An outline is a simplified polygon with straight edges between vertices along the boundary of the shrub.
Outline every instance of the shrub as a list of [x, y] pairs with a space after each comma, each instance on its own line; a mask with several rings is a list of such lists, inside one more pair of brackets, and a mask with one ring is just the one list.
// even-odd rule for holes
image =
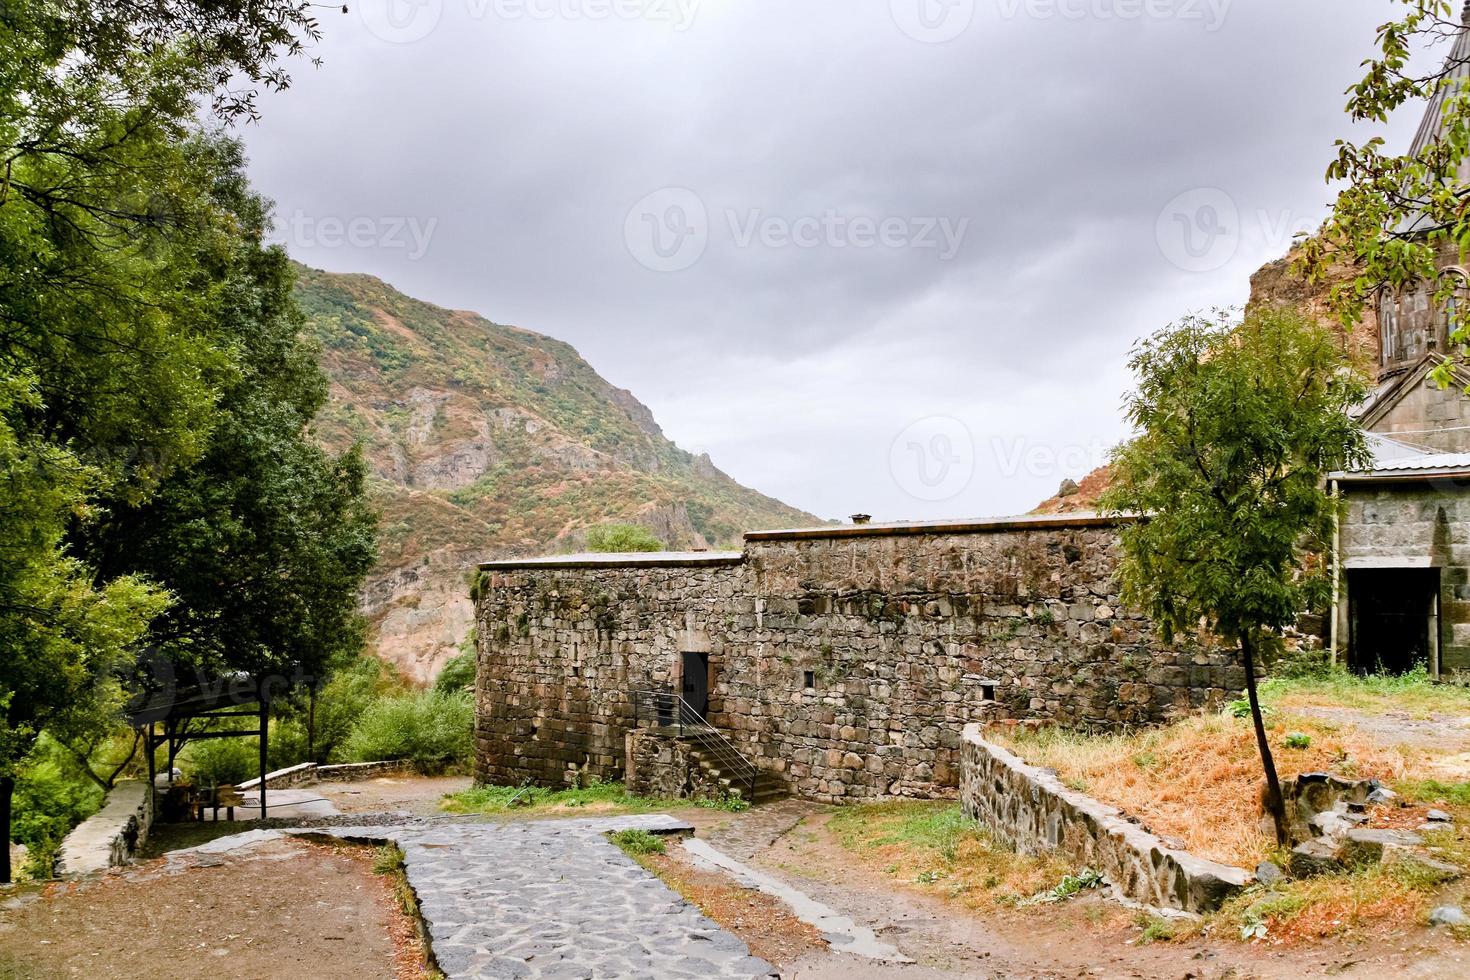
[[423, 770], [467, 762], [472, 752], [473, 702], [468, 693], [425, 691], [381, 698], [369, 705], [352, 728], [341, 748], [341, 756], [348, 762], [360, 762], [399, 759], [410, 760]]
[[449, 660], [441, 669], [435, 681], [435, 690], [444, 693], [459, 692], [474, 685], [476, 673], [476, 659], [474, 651], [470, 650], [459, 654]]
[[259, 775], [258, 740], [253, 738], [222, 738], [190, 742], [182, 754], [180, 767], [198, 786], [221, 785], [235, 785]]
[[13, 840], [26, 846], [32, 862], [47, 867], [45, 877], [50, 877], [49, 864], [66, 833], [100, 808], [104, 797], [101, 788], [87, 778], [55, 742], [44, 734], [18, 769], [13, 798], [11, 835]]
[[586, 537], [588, 551], [616, 553], [651, 552], [663, 550], [664, 544], [647, 529], [640, 525], [630, 524], [607, 524], [588, 528]]

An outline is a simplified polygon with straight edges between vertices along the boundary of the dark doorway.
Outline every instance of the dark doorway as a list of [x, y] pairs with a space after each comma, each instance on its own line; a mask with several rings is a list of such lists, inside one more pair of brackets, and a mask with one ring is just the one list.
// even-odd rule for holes
[[1417, 667], [1433, 671], [1437, 644], [1439, 569], [1355, 569], [1348, 572], [1350, 631], [1349, 644], [1351, 669], [1358, 674], [1403, 674]]
[[702, 718], [707, 717], [710, 680], [709, 675], [709, 653], [684, 652], [682, 666], [682, 698]]

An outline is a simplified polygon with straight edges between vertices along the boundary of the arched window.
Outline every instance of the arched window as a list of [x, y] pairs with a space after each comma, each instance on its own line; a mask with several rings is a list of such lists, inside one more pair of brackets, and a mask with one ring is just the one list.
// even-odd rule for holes
[[1454, 332], [1457, 312], [1462, 313], [1470, 306], [1470, 280], [1464, 271], [1457, 269], [1448, 269], [1443, 274], [1440, 285], [1444, 285], [1446, 280], [1450, 280], [1453, 286], [1453, 290], [1443, 305], [1436, 323], [1436, 330], [1431, 345], [1439, 349], [1449, 349], [1449, 336]]
[[1396, 360], [1396, 349], [1399, 342], [1398, 329], [1398, 304], [1396, 295], [1384, 291], [1380, 297], [1379, 308], [1381, 355], [1381, 363], [1386, 366]]

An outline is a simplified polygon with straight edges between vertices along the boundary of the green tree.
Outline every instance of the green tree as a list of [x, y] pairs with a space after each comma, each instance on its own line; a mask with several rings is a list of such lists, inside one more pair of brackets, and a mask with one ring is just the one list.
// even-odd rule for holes
[[614, 523], [591, 527], [586, 532], [587, 549], [592, 552], [619, 553], [652, 552], [663, 550], [664, 544], [645, 527], [636, 524]]
[[1308, 555], [1324, 550], [1337, 506], [1324, 487], [1325, 473], [1368, 461], [1364, 436], [1349, 410], [1367, 394], [1366, 383], [1345, 361], [1336, 332], [1297, 312], [1276, 308], [1252, 312], [1242, 324], [1191, 317], [1140, 342], [1130, 361], [1139, 386], [1125, 410], [1138, 435], [1112, 454], [1113, 484], [1100, 501], [1103, 511], [1138, 518], [1123, 529], [1120, 577], [1125, 602], [1150, 613], [1170, 641], [1176, 633], [1200, 630], [1238, 644], [1245, 671], [1249, 703], [1268, 790], [1267, 801], [1280, 843], [1287, 842], [1287, 826], [1279, 783], [1264, 728], [1256, 687], [1256, 660], [1325, 588], [1320, 576], [1308, 575]]
[[[1422, 282], [1435, 282], [1435, 307], [1450, 310], [1450, 334], [1456, 345], [1470, 341], [1470, 306], [1455, 296], [1457, 282], [1436, 272], [1440, 249], [1457, 246], [1462, 256], [1470, 249], [1470, 208], [1466, 207], [1467, 178], [1470, 174], [1470, 71], [1466, 70], [1465, 16], [1449, 0], [1397, 0], [1401, 15], [1378, 28], [1375, 55], [1363, 62], [1363, 77], [1348, 90], [1347, 114], [1355, 122], [1380, 124], [1405, 105], [1425, 104], [1438, 119], [1437, 138], [1417, 141], [1402, 153], [1389, 152], [1382, 136], [1360, 142], [1339, 140], [1326, 176], [1330, 183], [1346, 183], [1320, 233], [1301, 244], [1297, 268], [1316, 281], [1339, 269], [1351, 269], [1351, 275], [1332, 286], [1331, 307], [1348, 328], [1360, 319], [1367, 304], [1382, 290], [1397, 290]], [[1424, 57], [1444, 59], [1429, 72], [1421, 72]], [[1450, 381], [1448, 361], [1437, 373], [1442, 383]], [[1445, 43], [1460, 44], [1446, 53]]]

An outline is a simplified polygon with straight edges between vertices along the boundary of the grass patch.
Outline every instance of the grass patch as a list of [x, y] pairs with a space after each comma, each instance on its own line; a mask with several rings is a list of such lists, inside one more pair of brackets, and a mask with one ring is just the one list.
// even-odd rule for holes
[[1444, 882], [1444, 877], [1420, 865], [1404, 863], [1287, 882], [1269, 891], [1254, 887], [1230, 899], [1214, 918], [1232, 925], [1242, 940], [1267, 939], [1274, 943], [1290, 944], [1321, 939], [1383, 924], [1398, 930], [1410, 928], [1424, 919], [1432, 896]]
[[748, 809], [749, 804], [742, 800], [698, 800], [646, 797], [629, 794], [621, 782], [594, 782], [586, 787], [559, 789], [531, 786], [477, 786], [443, 797], [440, 808], [458, 814], [508, 814], [562, 812], [580, 810], [602, 813], [633, 813], [693, 807], [738, 812]]
[[[1193, 854], [1249, 869], [1269, 856], [1274, 842], [1261, 828], [1257, 802], [1263, 776], [1250, 722], [1226, 713], [1193, 716], [1159, 729], [1098, 736], [1047, 728], [1037, 732], [992, 733], [990, 737], [1006, 745], [1032, 765], [1055, 769], [1063, 782], [1141, 819], [1152, 831], [1178, 840]], [[1284, 775], [1317, 770], [1334, 772], [1348, 778], [1376, 777], [1388, 779], [1403, 776], [1406, 763], [1403, 753], [1382, 749], [1351, 727], [1276, 711], [1267, 720], [1268, 734]]]
[[1334, 670], [1317, 676], [1269, 679], [1261, 685], [1262, 698], [1272, 706], [1283, 709], [1307, 706], [1343, 707], [1364, 710], [1402, 710], [1420, 719], [1435, 714], [1464, 714], [1470, 711], [1470, 687], [1452, 683], [1436, 682], [1423, 669], [1403, 675], [1359, 677], [1344, 670]]
[[419, 940], [427, 960], [424, 965], [427, 980], [443, 980], [444, 975], [432, 958], [430, 937], [420, 912], [416, 894], [409, 882], [406, 872], [404, 852], [396, 844], [390, 843], [374, 849], [372, 869], [375, 874], [390, 877], [394, 898], [400, 909], [412, 922], [419, 935]]
[[964, 816], [958, 804], [935, 801], [904, 801], [848, 806], [831, 816], [827, 827], [841, 847], [854, 853], [860, 861], [900, 881], [931, 891], [976, 910], [1015, 905], [1049, 887], [1070, 870], [1060, 858], [1045, 856], [1021, 856], [1002, 844], [976, 822]]
[[1437, 803], [1453, 806], [1470, 807], [1470, 782], [1447, 783], [1432, 779], [1405, 779], [1395, 783], [1394, 788], [1401, 795], [1411, 801], [1433, 804]]
[[630, 856], [666, 853], [666, 843], [663, 838], [641, 829], [626, 829], [609, 835], [612, 842]]

